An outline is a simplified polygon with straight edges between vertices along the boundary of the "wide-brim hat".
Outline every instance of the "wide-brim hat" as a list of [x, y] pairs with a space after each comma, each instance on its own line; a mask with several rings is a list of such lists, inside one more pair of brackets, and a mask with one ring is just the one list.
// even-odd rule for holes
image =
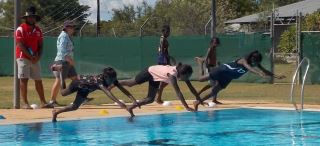
[[29, 17], [31, 17], [31, 16], [36, 18], [36, 21], [40, 21], [41, 19], [41, 17], [40, 16], [36, 14], [36, 8], [32, 6], [29, 7], [29, 9], [28, 7], [24, 16], [21, 17], [24, 19], [25, 19]]
[[67, 20], [63, 23], [63, 30], [67, 29], [65, 28], [72, 26], [70, 27], [75, 27], [76, 25], [73, 21]]

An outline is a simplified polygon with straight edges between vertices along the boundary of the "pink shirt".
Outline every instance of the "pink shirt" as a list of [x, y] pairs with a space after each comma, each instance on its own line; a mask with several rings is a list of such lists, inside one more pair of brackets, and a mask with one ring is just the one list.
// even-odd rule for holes
[[154, 80], [155, 81], [159, 81], [167, 83], [170, 83], [170, 80], [168, 74], [169, 74], [173, 76], [177, 77], [177, 73], [176, 66], [164, 65], [166, 66], [162, 65], [153, 65], [155, 66], [150, 66], [148, 69], [148, 71], [152, 76]]

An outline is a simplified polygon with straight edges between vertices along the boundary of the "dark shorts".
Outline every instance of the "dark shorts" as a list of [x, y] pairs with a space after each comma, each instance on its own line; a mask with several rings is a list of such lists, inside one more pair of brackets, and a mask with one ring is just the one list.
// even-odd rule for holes
[[[158, 64], [159, 65], [170, 65], [170, 57], [168, 55], [162, 54], [159, 53], [158, 56], [158, 60], [157, 58], [158, 62], [157, 60]], [[167, 60], [167, 62], [164, 61]]]
[[218, 81], [219, 84], [223, 89], [227, 87], [228, 85], [232, 80], [232, 79], [228, 74], [225, 68], [225, 66], [218, 66], [220, 67], [216, 67], [209, 72], [210, 80], [214, 81]]
[[158, 81], [154, 81], [152, 75], [148, 72], [148, 68], [146, 68], [137, 75], [136, 75], [135, 79], [136, 83], [141, 84], [148, 81], [149, 82], [149, 86], [151, 86], [158, 89], [159, 88], [160, 82]]
[[[61, 61], [55, 61], [54, 64], [61, 65], [62, 65], [62, 75], [63, 79], [70, 78], [76, 76], [77, 76], [77, 74], [74, 66], [70, 65], [68, 62], [60, 60]], [[59, 72], [55, 71], [53, 71], [54, 76], [57, 78], [59, 78]]]
[[89, 92], [79, 90], [76, 95], [76, 97], [72, 104], [74, 104], [72, 105], [78, 108], [80, 107], [82, 103], [86, 100]]
[[91, 92], [87, 89], [83, 89], [79, 87], [80, 83], [80, 82], [76, 80], [77, 81], [72, 81], [69, 86], [68, 89], [70, 93], [77, 92], [76, 95], [76, 96], [72, 104], [72, 106], [77, 107], [75, 108], [79, 108], [82, 103], [86, 100], [88, 95]]

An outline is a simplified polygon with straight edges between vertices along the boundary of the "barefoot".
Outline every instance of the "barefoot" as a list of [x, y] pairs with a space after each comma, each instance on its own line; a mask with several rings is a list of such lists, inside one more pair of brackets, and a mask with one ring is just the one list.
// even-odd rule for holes
[[141, 108], [141, 106], [139, 102], [135, 101], [134, 101], [133, 105], [137, 105], [139, 108], [140, 110]]
[[194, 108], [195, 109], [193, 110], [198, 111], [198, 107], [200, 103], [199, 101], [195, 101], [193, 102]]
[[211, 101], [217, 104], [224, 104], [216, 100]]
[[42, 103], [41, 108], [45, 108], [43, 109], [48, 108], [54, 108], [54, 106], [53, 105], [49, 103], [50, 104], [45, 103], [47, 104], [43, 104]]
[[198, 65], [202, 65], [204, 63], [204, 59], [200, 57], [195, 57], [195, 61], [196, 61]]
[[192, 108], [188, 107], [187, 106], [186, 110], [191, 112], [195, 112], [196, 110]]
[[209, 106], [209, 103], [205, 102], [201, 102], [201, 105], [205, 106]]
[[161, 104], [163, 104], [163, 101], [160, 99], [156, 99], [156, 103]]
[[56, 110], [53, 110], [52, 113], [53, 118], [52, 116], [52, 122], [57, 122], [56, 117], [57, 119], [57, 115]]
[[133, 120], [134, 118], [133, 117], [129, 117], [128, 120], [128, 122], [133, 123], [131, 122], [135, 122]]
[[22, 106], [22, 109], [34, 109], [28, 104], [26, 104]]
[[127, 110], [130, 114], [131, 118], [132, 118], [136, 115], [134, 115], [132, 107], [128, 107], [130, 108], [127, 108]]

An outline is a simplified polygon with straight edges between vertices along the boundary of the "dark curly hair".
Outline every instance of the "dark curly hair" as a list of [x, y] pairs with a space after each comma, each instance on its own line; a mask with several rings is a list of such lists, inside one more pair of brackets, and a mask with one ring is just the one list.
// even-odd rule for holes
[[161, 29], [162, 33], [163, 33], [167, 31], [171, 32], [170, 31], [170, 26], [168, 25], [163, 25], [162, 30]]
[[102, 74], [104, 78], [117, 78], [117, 74], [115, 70], [113, 68], [109, 67], [103, 69], [103, 74]]
[[183, 64], [179, 62], [176, 68], [177, 68], [178, 74], [181, 75], [192, 74], [193, 72], [193, 70], [191, 66], [187, 64]]
[[263, 58], [261, 53], [257, 50], [256, 50], [254, 51], [253, 51], [246, 56], [247, 63], [248, 62], [250, 65], [254, 62], [259, 63], [261, 63], [261, 62]]

